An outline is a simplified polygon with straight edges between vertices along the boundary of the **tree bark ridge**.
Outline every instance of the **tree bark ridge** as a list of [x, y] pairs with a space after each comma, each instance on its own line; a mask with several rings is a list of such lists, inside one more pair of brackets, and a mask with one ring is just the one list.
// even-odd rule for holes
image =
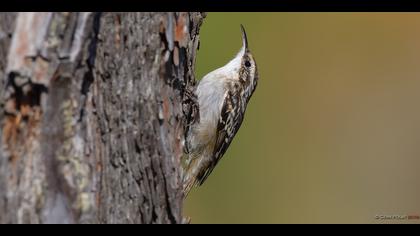
[[29, 13], [7, 14], [1, 13], [0, 18], [0, 57], [1, 99], [2, 105], [0, 130], [2, 138], [0, 148], [0, 223], [181, 223], [183, 197], [181, 179], [181, 160], [185, 129], [198, 110], [191, 95], [195, 85], [194, 71], [195, 57], [199, 39], [198, 32], [205, 14], [197, 13]]

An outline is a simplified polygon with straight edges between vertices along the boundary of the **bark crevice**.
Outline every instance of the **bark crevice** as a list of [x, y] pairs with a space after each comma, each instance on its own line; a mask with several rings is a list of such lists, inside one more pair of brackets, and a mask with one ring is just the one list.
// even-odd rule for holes
[[199, 39], [198, 33], [205, 14], [199, 13], [36, 13], [0, 14], [0, 105], [0, 131], [2, 139], [0, 147], [0, 223], [181, 223], [183, 197], [181, 179], [181, 161], [185, 130], [193, 120], [198, 110], [193, 93], [195, 85], [194, 71], [195, 57]]

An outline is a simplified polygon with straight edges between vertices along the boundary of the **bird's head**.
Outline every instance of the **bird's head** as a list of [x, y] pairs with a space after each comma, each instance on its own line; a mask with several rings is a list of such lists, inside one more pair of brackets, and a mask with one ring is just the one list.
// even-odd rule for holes
[[255, 60], [249, 49], [247, 37], [244, 27], [241, 24], [242, 37], [243, 45], [239, 55], [241, 58], [241, 65], [239, 71], [239, 79], [244, 86], [245, 88], [245, 93], [247, 93], [249, 99], [256, 87], [258, 80], [258, 74], [257, 65]]
[[230, 72], [228, 73], [233, 73], [233, 78], [238, 79], [243, 88], [244, 94], [246, 97], [250, 98], [255, 89], [256, 88], [259, 76], [258, 75], [257, 65], [255, 60], [249, 48], [247, 36], [244, 28], [241, 24], [242, 38], [242, 47], [237, 55], [225, 66], [224, 65], [223, 71]]

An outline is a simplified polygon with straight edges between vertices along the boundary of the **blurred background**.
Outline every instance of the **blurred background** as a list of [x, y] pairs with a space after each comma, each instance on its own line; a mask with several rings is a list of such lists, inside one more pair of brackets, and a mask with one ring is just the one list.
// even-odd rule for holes
[[259, 85], [251, 100], [242, 126], [226, 154], [203, 186], [195, 189], [191, 192], [185, 204], [184, 214], [192, 217], [192, 223], [420, 223], [420, 220], [376, 220], [375, 215], [420, 215], [420, 14], [410, 13], [209, 13], [200, 31], [201, 43], [197, 61], [197, 78], [227, 63], [241, 48], [240, 24], [244, 25], [247, 31], [250, 48], [257, 62], [260, 76]]

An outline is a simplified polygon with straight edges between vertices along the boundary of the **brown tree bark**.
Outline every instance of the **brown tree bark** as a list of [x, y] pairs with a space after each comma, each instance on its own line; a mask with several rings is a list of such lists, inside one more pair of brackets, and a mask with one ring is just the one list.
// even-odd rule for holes
[[195, 57], [199, 39], [198, 33], [205, 14], [197, 13], [0, 13], [0, 135], [0, 223], [181, 223], [183, 197], [181, 179], [181, 158], [183, 151], [184, 130], [198, 109], [190, 94], [195, 84], [194, 72]]

